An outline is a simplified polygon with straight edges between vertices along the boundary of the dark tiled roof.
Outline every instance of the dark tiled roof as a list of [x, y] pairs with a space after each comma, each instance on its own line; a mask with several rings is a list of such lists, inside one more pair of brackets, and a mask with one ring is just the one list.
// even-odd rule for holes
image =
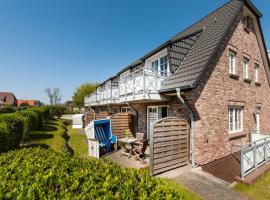
[[[162, 87], [160, 91], [166, 91], [174, 89], [178, 87], [183, 88], [190, 88], [194, 87], [215, 53], [226, 34], [230, 28], [233, 21], [235, 20], [244, 4], [243, 0], [232, 0], [196, 23], [174, 37], [173, 40], [177, 40], [186, 36], [198, 32], [194, 36], [195, 38], [195, 42], [192, 47], [189, 51], [186, 56], [182, 57], [179, 53], [178, 57], [181, 62], [175, 63], [173, 63], [173, 67], [177, 69], [167, 80]], [[201, 29], [202, 31], [200, 34], [198, 33]], [[179, 63], [181, 63], [177, 66], [175, 66]]]
[[0, 92], [0, 100], [4, 101], [4, 104], [8, 104], [12, 105], [16, 103], [17, 100], [14, 94], [13, 93], [5, 92]]

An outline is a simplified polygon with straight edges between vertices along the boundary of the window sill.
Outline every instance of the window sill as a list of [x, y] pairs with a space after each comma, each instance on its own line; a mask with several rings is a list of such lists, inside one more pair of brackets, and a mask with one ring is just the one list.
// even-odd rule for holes
[[257, 86], [261, 86], [261, 83], [257, 82], [255, 82], [256, 87]]
[[229, 133], [229, 140], [232, 140], [244, 137], [248, 134], [246, 134], [242, 132], [237, 132], [235, 133]]
[[253, 82], [252, 81], [251, 79], [245, 78], [244, 77], [244, 82], [249, 83]]
[[231, 74], [230, 72], [229, 76], [234, 79], [238, 80], [239, 79], [239, 75], [235, 74]]

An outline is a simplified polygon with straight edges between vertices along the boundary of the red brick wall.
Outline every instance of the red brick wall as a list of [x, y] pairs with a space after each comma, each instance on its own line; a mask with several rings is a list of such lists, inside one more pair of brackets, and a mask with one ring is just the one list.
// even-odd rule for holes
[[[207, 70], [202, 80], [191, 94], [190, 98], [194, 103], [188, 102], [195, 106], [195, 111], [198, 113], [195, 125], [196, 139], [196, 161], [201, 165], [229, 154], [231, 150], [231, 145], [235, 143], [242, 144], [248, 142], [248, 133], [250, 129], [256, 129], [254, 114], [256, 103], [261, 103], [260, 126], [262, 132], [270, 133], [270, 124], [268, 121], [270, 118], [270, 92], [265, 70], [257, 40], [254, 31], [247, 33], [244, 29], [240, 15], [239, 18], [222, 44], [217, 55]], [[243, 133], [245, 136], [234, 139], [230, 139], [228, 131], [228, 105], [240, 105], [244, 107], [243, 114]], [[230, 48], [237, 52], [237, 72], [240, 78], [236, 79], [230, 77], [229, 72], [228, 53]], [[243, 67], [242, 63], [244, 55], [249, 59], [249, 73], [250, 83], [244, 81], [243, 76]], [[259, 73], [259, 80], [261, 87], [254, 84], [254, 62], [260, 64]]]

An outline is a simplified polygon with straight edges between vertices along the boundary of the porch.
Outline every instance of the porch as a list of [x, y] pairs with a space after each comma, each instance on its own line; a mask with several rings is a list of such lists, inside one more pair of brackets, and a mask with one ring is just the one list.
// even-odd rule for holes
[[167, 99], [158, 93], [162, 85], [170, 74], [168, 72], [160, 71], [150, 68], [142, 68], [137, 70], [136, 70], [129, 74], [123, 77], [119, 78], [118, 82], [114, 83], [108, 83], [103, 86], [99, 86], [96, 91], [92, 93], [88, 96], [86, 96], [84, 100], [85, 106], [92, 106], [105, 105], [116, 104], [133, 101], [141, 101], [145, 100], [158, 101], [163, 101]]

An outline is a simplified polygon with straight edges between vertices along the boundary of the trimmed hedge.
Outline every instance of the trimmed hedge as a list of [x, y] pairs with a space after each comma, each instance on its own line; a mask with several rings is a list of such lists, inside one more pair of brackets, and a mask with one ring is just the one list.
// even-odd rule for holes
[[[20, 144], [22, 140], [29, 136], [30, 132], [35, 130], [39, 130], [43, 128], [45, 124], [45, 121], [55, 116], [55, 115], [59, 116], [60, 115], [61, 116], [60, 112], [56, 112], [55, 110], [59, 110], [59, 108], [51, 107], [52, 106], [47, 107], [43, 106], [45, 107], [39, 107], [31, 108], [13, 113], [0, 114], [0, 123], [4, 123], [2, 130], [0, 133], [1, 142], [0, 151], [0, 152], [4, 152], [18, 147]], [[56, 114], [53, 113], [58, 113]]]
[[50, 149], [44, 149], [40, 148], [26, 148], [6, 153], [0, 155], [0, 199], [160, 199], [185, 199], [185, 194], [173, 187], [169, 186], [167, 182], [150, 176], [148, 172], [131, 169], [125, 169], [108, 161], [102, 161], [95, 159], [81, 159], [69, 156], [61, 153], [57, 153]]
[[[2, 124], [2, 128], [0, 132], [1, 141], [0, 152], [6, 151], [12, 149], [19, 147], [20, 144], [25, 135], [28, 130], [28, 122], [29, 122], [28, 118], [26, 118], [17, 113], [11, 113], [7, 114], [4, 114], [0, 115], [0, 123]], [[3, 143], [1, 142], [4, 141]]]

